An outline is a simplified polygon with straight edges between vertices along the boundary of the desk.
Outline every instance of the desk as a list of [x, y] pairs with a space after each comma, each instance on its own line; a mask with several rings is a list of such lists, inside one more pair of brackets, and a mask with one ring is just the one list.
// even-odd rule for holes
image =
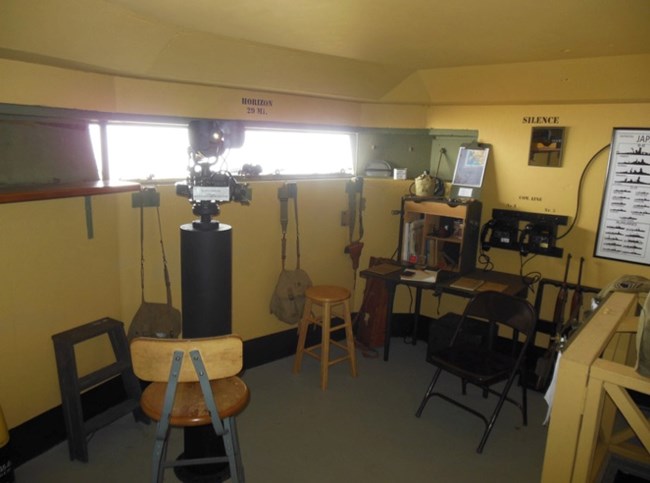
[[[371, 267], [360, 272], [361, 277], [379, 279], [383, 281], [388, 293], [384, 348], [384, 360], [387, 361], [389, 356], [393, 306], [396, 287], [402, 285], [416, 288], [414, 315], [413, 343], [415, 344], [415, 337], [419, 320], [422, 295], [422, 290], [431, 290], [441, 294], [445, 293], [467, 298], [473, 297], [478, 291], [467, 290], [456, 288], [452, 286], [461, 276], [448, 272], [442, 273], [440, 280], [435, 283], [419, 282], [401, 278], [401, 270], [386, 274], [376, 273]], [[502, 292], [510, 295], [526, 297], [527, 293], [527, 286], [521, 276], [500, 272], [475, 270], [462, 276], [498, 284], [505, 286]]]

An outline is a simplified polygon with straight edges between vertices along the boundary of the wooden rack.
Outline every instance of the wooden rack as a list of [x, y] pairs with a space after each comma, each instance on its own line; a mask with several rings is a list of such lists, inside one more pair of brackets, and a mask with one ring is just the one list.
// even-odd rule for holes
[[614, 292], [598, 309], [591, 319], [581, 328], [560, 358], [555, 395], [553, 401], [542, 475], [541, 483], [598, 481], [607, 467], [609, 455], [617, 455], [634, 462], [650, 465], [650, 424], [628, 390], [643, 394], [650, 395], [650, 379], [640, 375], [634, 369], [636, 358], [636, 333], [639, 319], [634, 315], [639, 294]]

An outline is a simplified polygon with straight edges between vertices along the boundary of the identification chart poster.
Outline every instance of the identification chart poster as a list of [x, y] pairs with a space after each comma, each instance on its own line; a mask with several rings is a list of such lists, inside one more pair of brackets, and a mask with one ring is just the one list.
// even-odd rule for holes
[[628, 128], [615, 128], [613, 133], [605, 187], [594, 256], [639, 264], [650, 265], [650, 249], [649, 245], [650, 223], [650, 129]]

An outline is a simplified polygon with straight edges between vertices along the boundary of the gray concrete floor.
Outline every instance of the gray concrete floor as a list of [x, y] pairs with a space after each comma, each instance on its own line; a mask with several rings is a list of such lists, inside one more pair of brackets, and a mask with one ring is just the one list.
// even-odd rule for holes
[[[482, 455], [475, 453], [484, 424], [477, 418], [437, 398], [430, 401], [419, 420], [414, 414], [433, 373], [433, 367], [425, 362], [425, 342], [412, 346], [395, 337], [392, 341], [390, 361], [359, 357], [359, 376], [352, 379], [346, 362], [330, 367], [330, 381], [327, 391], [320, 390], [318, 361], [306, 357], [300, 375], [292, 374], [293, 358], [287, 358], [246, 371], [242, 376], [251, 389], [251, 402], [237, 420], [247, 482], [251, 483], [390, 482], [426, 483], [431, 482], [536, 482], [540, 480], [547, 430], [542, 424], [547, 410], [542, 394], [529, 391], [529, 425], [524, 427], [519, 413], [511, 404], [506, 404]], [[123, 483], [149, 481], [151, 452], [155, 426], [136, 423], [130, 415], [98, 431], [89, 441], [90, 462], [84, 463], [69, 461], [66, 441], [16, 469], [16, 483], [64, 482]], [[482, 399], [479, 389], [470, 387], [465, 400], [481, 410], [490, 411], [496, 402], [496, 398]], [[169, 456], [182, 453], [182, 430], [173, 433]], [[443, 377], [440, 388], [460, 395], [460, 383], [451, 377]], [[179, 481], [172, 470], [166, 470], [165, 482]], [[519, 387], [512, 390], [518, 398]]]

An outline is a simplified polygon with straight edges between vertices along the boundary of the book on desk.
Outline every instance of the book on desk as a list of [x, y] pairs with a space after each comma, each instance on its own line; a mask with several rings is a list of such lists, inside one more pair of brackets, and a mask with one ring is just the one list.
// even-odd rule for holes
[[485, 291], [493, 291], [502, 292], [509, 287], [505, 284], [463, 276], [448, 285], [453, 288], [470, 291], [476, 291], [480, 292]]

